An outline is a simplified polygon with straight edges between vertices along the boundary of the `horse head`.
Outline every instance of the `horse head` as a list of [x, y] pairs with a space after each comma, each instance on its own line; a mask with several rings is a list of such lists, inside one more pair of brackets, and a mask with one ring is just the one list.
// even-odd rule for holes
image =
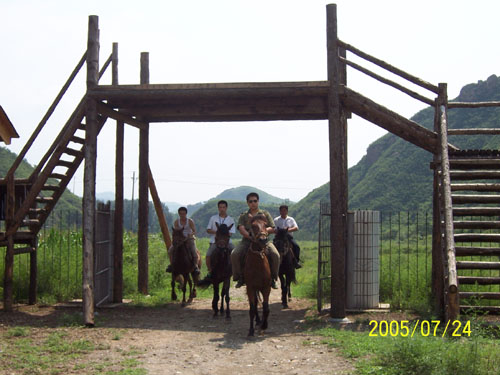
[[266, 228], [267, 226], [267, 220], [265, 216], [261, 214], [257, 214], [255, 217], [251, 217], [250, 221], [251, 227], [250, 235], [253, 242], [258, 244], [261, 250], [266, 247], [268, 240], [268, 233]]
[[217, 247], [217, 248], [224, 249], [228, 247], [228, 245], [230, 238], [230, 230], [233, 226], [235, 224], [231, 224], [229, 227], [225, 224], [220, 224], [216, 222], [217, 232], [216, 230], [215, 239], [215, 243]]
[[277, 240], [285, 240], [288, 232], [288, 228], [278, 228], [276, 233], [275, 238]]
[[176, 248], [182, 245], [187, 239], [184, 234], [183, 232], [183, 228], [177, 229], [174, 227], [172, 227], [172, 243], [175, 248]]

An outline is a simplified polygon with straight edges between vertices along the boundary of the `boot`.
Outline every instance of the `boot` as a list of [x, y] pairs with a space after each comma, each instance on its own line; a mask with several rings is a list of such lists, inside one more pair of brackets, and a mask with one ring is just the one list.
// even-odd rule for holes
[[172, 271], [172, 266], [170, 263], [166, 269], [167, 274], [168, 273], [172, 273], [173, 269]]
[[294, 265], [295, 269], [299, 269], [303, 267], [302, 266], [296, 258], [294, 258]]
[[239, 288], [243, 286], [244, 284], [244, 282], [242, 278], [238, 280], [236, 286], [235, 284], [235, 288]]
[[271, 284], [271, 288], [274, 289], [278, 289], [275, 279], [272, 279]]
[[200, 275], [200, 271], [197, 265], [196, 265], [193, 271], [193, 275], [195, 276], [199, 276]]

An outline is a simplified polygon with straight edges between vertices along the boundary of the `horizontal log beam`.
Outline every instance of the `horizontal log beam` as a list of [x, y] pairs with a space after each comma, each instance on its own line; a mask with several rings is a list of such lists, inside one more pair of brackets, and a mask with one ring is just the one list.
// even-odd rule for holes
[[500, 270], [500, 262], [478, 261], [457, 261], [457, 269], [496, 269]]
[[500, 134], [500, 129], [492, 128], [465, 128], [463, 129], [448, 129], [448, 135], [496, 135]]
[[451, 186], [451, 190], [454, 191], [480, 191], [499, 192], [500, 190], [500, 183], [467, 183], [459, 184], [461, 183], [453, 184], [452, 182]]
[[490, 101], [486, 102], [449, 102], [448, 104], [448, 108], [452, 109], [453, 108], [471, 108], [492, 107], [500, 107], [500, 101]]
[[496, 247], [472, 247], [474, 246], [467, 247], [457, 246], [456, 249], [456, 255], [459, 256], [500, 256], [500, 248]]

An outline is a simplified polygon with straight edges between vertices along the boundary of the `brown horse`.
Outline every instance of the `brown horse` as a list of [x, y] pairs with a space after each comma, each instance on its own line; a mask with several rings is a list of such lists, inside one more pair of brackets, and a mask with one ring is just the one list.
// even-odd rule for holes
[[275, 246], [280, 254], [280, 262], [279, 273], [278, 273], [280, 281], [282, 294], [282, 304], [283, 308], [288, 308], [288, 302], [291, 298], [291, 284], [292, 282], [296, 283], [294, 256], [292, 248], [292, 244], [288, 237], [288, 229], [279, 228], [273, 241]]
[[[266, 230], [267, 221], [264, 215], [257, 215], [251, 219], [251, 229], [250, 234], [252, 242], [247, 252], [245, 263], [243, 271], [250, 308], [249, 314], [250, 316], [250, 327], [248, 336], [254, 336], [254, 319], [261, 328], [263, 330], [267, 329], [269, 312], [269, 297], [271, 286], [271, 274], [269, 262], [266, 255], [266, 250], [268, 238], [268, 234]], [[258, 293], [262, 294], [263, 318], [261, 322], [258, 312]]]
[[215, 243], [217, 247], [211, 257], [212, 271], [212, 275], [211, 279], [205, 279], [200, 281], [197, 285], [201, 288], [205, 288], [212, 284], [214, 293], [212, 302], [213, 316], [217, 318], [219, 310], [218, 306], [219, 296], [219, 284], [223, 283], [220, 296], [221, 303], [220, 306], [220, 314], [224, 315], [224, 300], [226, 303], [226, 319], [230, 319], [230, 310], [229, 305], [230, 299], [229, 295], [230, 283], [230, 279], [232, 275], [232, 271], [229, 245], [230, 235], [230, 230], [234, 224], [232, 224], [228, 227], [225, 223], [220, 225], [216, 221], [217, 230], [215, 236]]
[[[196, 283], [198, 280], [198, 276], [193, 274], [194, 268], [192, 257], [187, 246], [187, 242], [188, 238], [183, 235], [183, 228], [179, 229], [172, 228], [172, 243], [174, 248], [172, 256], [172, 273], [171, 290], [172, 288], [171, 296], [172, 300], [177, 300], [177, 296], [175, 290], [175, 282], [177, 282], [179, 289], [181, 289], [183, 293], [182, 306], [186, 306], [186, 284], [189, 284], [189, 298], [187, 303], [191, 303], [196, 296]], [[198, 265], [201, 270], [201, 259], [198, 255]]]

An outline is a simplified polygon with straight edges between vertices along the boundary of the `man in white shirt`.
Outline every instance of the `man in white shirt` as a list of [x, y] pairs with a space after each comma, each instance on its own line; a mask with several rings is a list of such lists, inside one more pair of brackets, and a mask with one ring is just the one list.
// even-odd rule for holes
[[295, 259], [295, 268], [300, 268], [302, 267], [299, 262], [300, 258], [300, 248], [296, 241], [295, 241], [293, 237], [292, 232], [298, 231], [298, 225], [293, 217], [288, 216], [288, 205], [282, 205], [279, 207], [280, 215], [273, 220], [277, 229], [283, 229], [288, 228], [288, 232], [287, 234], [288, 238], [292, 245]]
[[[211, 217], [207, 226], [207, 231], [210, 235], [210, 246], [206, 254], [206, 262], [208, 273], [206, 277], [207, 279], [211, 278], [211, 256], [216, 249], [215, 239], [215, 235], [217, 231], [216, 222], [220, 225], [225, 224], [229, 227], [231, 227], [229, 231], [230, 234], [234, 234], [236, 226], [234, 220], [231, 216], [227, 215], [227, 211], [228, 203], [224, 200], [220, 200], [217, 204], [218, 210], [218, 214], [214, 215]], [[229, 239], [228, 249], [232, 251], [234, 249], [234, 245], [232, 243]]]

